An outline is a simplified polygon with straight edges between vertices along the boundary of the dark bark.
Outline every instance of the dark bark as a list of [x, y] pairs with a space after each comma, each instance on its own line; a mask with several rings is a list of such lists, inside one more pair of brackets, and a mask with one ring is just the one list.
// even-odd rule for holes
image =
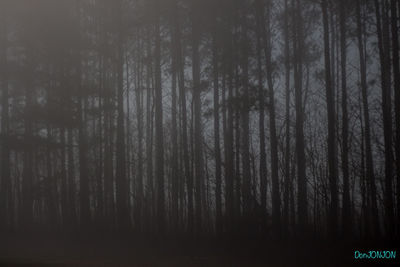
[[[248, 43], [248, 22], [246, 16], [247, 5], [244, 3], [239, 5], [241, 14], [241, 41], [240, 46], [241, 50], [240, 64], [242, 72], [240, 77], [241, 93], [240, 91], [241, 105], [241, 110], [240, 114], [241, 124], [241, 155], [243, 172], [242, 175], [243, 181], [241, 188], [238, 184], [237, 187], [242, 189], [243, 215], [247, 221], [254, 209], [252, 202], [251, 189], [251, 181], [250, 158], [249, 126], [249, 113], [250, 107], [249, 100], [248, 55], [249, 44]], [[236, 172], [240, 173], [240, 167], [238, 163]], [[247, 225], [244, 227], [248, 227], [251, 225]], [[241, 208], [235, 207], [239, 210]]]
[[[139, 52], [139, 48], [142, 49], [140, 37], [138, 32], [138, 38], [139, 40], [137, 57], [140, 59], [136, 65], [136, 69], [135, 73], [137, 82], [136, 83], [135, 95], [136, 99], [137, 139], [137, 161], [136, 168], [137, 170], [135, 179], [136, 179], [135, 187], [134, 189], [136, 193], [135, 197], [136, 199], [135, 204], [136, 202], [135, 210], [134, 215], [135, 213], [135, 225], [138, 230], [142, 230], [143, 205], [144, 201], [143, 182], [143, 167], [144, 163], [143, 156], [143, 135], [144, 131], [143, 112], [143, 88], [142, 77], [143, 73], [141, 68], [143, 68], [142, 64], [142, 58]], [[130, 136], [129, 131], [127, 131], [127, 136], [130, 141]], [[128, 72], [127, 74], [127, 80], [129, 80]], [[130, 129], [129, 125], [127, 125], [127, 129]], [[129, 108], [126, 113], [129, 114]], [[130, 162], [129, 158], [127, 162]]]
[[370, 210], [370, 218], [367, 218], [371, 225], [371, 234], [375, 235], [379, 235], [379, 219], [378, 214], [376, 189], [374, 168], [372, 155], [371, 134], [369, 111], [369, 107], [367, 89], [365, 53], [364, 47], [363, 32], [363, 25], [361, 15], [361, 5], [359, 0], [357, 0], [357, 35], [359, 55], [360, 65], [360, 72], [361, 86], [363, 109], [363, 113], [365, 125], [365, 145], [366, 167], [366, 176], [368, 187], [370, 200], [369, 198], [367, 210]]
[[342, 149], [341, 154], [342, 160], [343, 186], [342, 214], [343, 236], [346, 237], [351, 234], [352, 224], [352, 219], [350, 198], [349, 183], [349, 145], [348, 141], [349, 139], [348, 135], [349, 127], [347, 91], [347, 71], [346, 67], [347, 65], [346, 22], [346, 13], [345, 2], [344, 0], [340, 0], [339, 6], [340, 18], [340, 40], [341, 82], [342, 104], [341, 102], [342, 114]]
[[291, 149], [290, 144], [290, 133], [291, 135], [290, 126], [291, 122], [290, 117], [290, 47], [289, 24], [288, 17], [289, 13], [288, 0], [285, 0], [284, 29], [284, 39], [285, 43], [284, 45], [285, 67], [285, 130], [285, 154], [284, 171], [285, 175], [284, 188], [284, 194], [283, 219], [283, 223], [286, 231], [289, 231], [289, 209], [290, 193], [289, 195], [291, 181], [290, 166], [290, 153]]
[[384, 136], [385, 160], [385, 194], [384, 198], [385, 212], [385, 221], [386, 231], [389, 236], [393, 234], [394, 230], [394, 215], [393, 192], [392, 188], [393, 186], [393, 162], [392, 135], [392, 127], [391, 88], [390, 84], [391, 82], [390, 67], [389, 34], [389, 23], [387, 11], [388, 1], [383, 1], [380, 5], [378, 0], [375, 0], [376, 27], [377, 29], [379, 54], [381, 71], [381, 81], [382, 103], [383, 126]]
[[200, 29], [200, 18], [198, 14], [199, 5], [194, 3], [192, 13], [192, 64], [193, 86], [194, 119], [194, 147], [195, 181], [195, 222], [196, 232], [200, 233], [202, 230], [202, 199], [201, 188], [204, 177], [203, 154], [202, 156], [203, 151], [202, 122], [201, 101], [200, 72], [200, 58], [199, 51], [201, 34]]
[[330, 40], [328, 16], [328, 10], [327, 1], [323, 0], [321, 3], [323, 17], [324, 33], [325, 76], [326, 98], [327, 106], [328, 128], [328, 169], [330, 193], [329, 229], [332, 238], [336, 237], [338, 230], [338, 190], [337, 185], [338, 181], [336, 141], [336, 119], [334, 89], [332, 85], [330, 49]]
[[116, 151], [116, 196], [117, 218], [118, 230], [125, 231], [130, 227], [130, 217], [128, 211], [128, 200], [127, 196], [129, 191], [126, 173], [125, 130], [123, 96], [124, 92], [123, 83], [123, 46], [122, 48], [123, 43], [122, 22], [121, 18], [122, 14], [122, 0], [120, 0], [117, 5], [116, 15], [119, 19], [118, 20], [117, 26], [119, 30], [117, 40], [117, 67], [116, 65], [117, 73], [117, 128]]
[[22, 190], [22, 203], [21, 225], [23, 229], [29, 230], [32, 224], [33, 220], [33, 191], [33, 154], [33, 124], [31, 119], [29, 115], [32, 108], [33, 101], [32, 78], [32, 73], [34, 69], [31, 48], [27, 48], [26, 54], [25, 71], [26, 69], [25, 85], [25, 99], [24, 122], [24, 137], [26, 144], [24, 151], [23, 159]]
[[227, 3], [226, 7], [227, 11], [227, 22], [224, 35], [225, 39], [226, 50], [224, 66], [227, 77], [228, 89], [227, 108], [227, 119], [225, 151], [225, 182], [226, 186], [225, 195], [226, 223], [227, 231], [231, 231], [233, 222], [234, 210], [234, 166], [233, 129], [233, 123], [234, 119], [233, 114], [233, 59], [232, 61], [233, 53], [233, 49], [232, 45], [233, 41], [233, 36], [231, 31], [232, 19], [232, 11]]
[[[269, 120], [270, 138], [271, 160], [272, 193], [272, 222], [275, 234], [279, 237], [281, 233], [281, 212], [280, 189], [280, 185], [278, 169], [278, 140], [276, 130], [275, 92], [273, 80], [272, 53], [271, 9], [271, 4], [268, 4], [266, 8], [266, 27], [263, 27], [263, 39], [265, 44], [264, 48], [266, 61], [266, 75], [268, 88], [269, 106]], [[260, 9], [264, 12], [264, 7]], [[264, 16], [262, 16], [263, 20], [264, 22]]]
[[[146, 174], [147, 180], [146, 189], [146, 203], [150, 206], [146, 213], [146, 216], [148, 219], [152, 217], [154, 213], [154, 193], [153, 189], [154, 185], [153, 178], [153, 123], [154, 125], [153, 116], [153, 89], [151, 79], [153, 72], [152, 63], [149, 61], [146, 66], [146, 85], [147, 89], [146, 96]], [[151, 44], [152, 44], [150, 39], [151, 33], [150, 29], [148, 29], [146, 44], [146, 56], [149, 58], [152, 54]], [[149, 229], [152, 225], [148, 225]]]
[[[263, 213], [266, 214], [267, 212], [267, 178], [268, 180], [267, 171], [267, 160], [265, 138], [265, 99], [263, 79], [262, 56], [262, 32], [265, 28], [261, 26], [264, 21], [264, 16], [260, 13], [265, 11], [262, 9], [263, 5], [262, 0], [259, 0], [256, 6], [257, 24], [257, 66], [258, 90], [259, 112], [259, 119], [260, 157], [260, 164], [259, 162], [260, 170], [260, 191], [261, 208]], [[264, 220], [267, 218], [261, 218]]]
[[218, 33], [218, 28], [219, 26], [216, 18], [215, 17], [213, 36], [213, 46], [212, 57], [213, 71], [214, 107], [214, 142], [215, 164], [215, 173], [216, 187], [215, 191], [216, 205], [216, 232], [220, 234], [222, 231], [222, 203], [221, 196], [222, 192], [221, 183], [221, 159], [220, 136], [220, 115], [219, 82], [219, 68], [218, 64], [219, 60]]
[[179, 186], [180, 178], [178, 168], [179, 170], [178, 151], [178, 143], [177, 108], [177, 92], [176, 94], [177, 86], [177, 60], [176, 41], [177, 43], [176, 33], [174, 29], [174, 13], [172, 9], [171, 28], [172, 33], [171, 48], [171, 65], [172, 79], [171, 90], [172, 98], [171, 103], [172, 127], [171, 131], [172, 145], [171, 182], [172, 186], [171, 190], [172, 200], [172, 223], [175, 233], [177, 230], [178, 225], [179, 201]]
[[298, 203], [297, 201], [298, 209], [298, 219], [299, 231], [304, 231], [308, 223], [308, 212], [307, 189], [305, 153], [304, 128], [303, 90], [303, 61], [302, 57], [304, 50], [303, 21], [301, 15], [301, 4], [300, 0], [293, 0], [294, 9], [293, 20], [294, 20], [293, 27], [294, 74], [295, 101], [296, 119], [295, 133], [296, 145], [297, 178], [298, 186]]
[[86, 96], [82, 96], [84, 92], [80, 94], [78, 104], [78, 110], [79, 130], [78, 128], [79, 135], [78, 139], [79, 153], [79, 188], [80, 218], [80, 224], [82, 228], [88, 228], [91, 218], [90, 206], [89, 185], [89, 179], [87, 152], [88, 154], [87, 143], [87, 137], [85, 119], [85, 113], [84, 111], [86, 106]]
[[75, 191], [76, 193], [75, 180], [75, 165], [74, 161], [73, 140], [73, 133], [72, 128], [68, 128], [68, 138], [67, 157], [68, 165], [67, 163], [68, 168], [67, 172], [68, 180], [68, 216], [69, 220], [68, 220], [70, 228], [75, 228], [77, 224], [76, 201], [76, 196]]
[[[392, 45], [392, 60], [394, 83], [394, 91], [395, 119], [396, 131], [395, 142], [396, 174], [396, 183], [397, 185], [396, 192], [397, 200], [396, 198], [397, 206], [397, 234], [400, 235], [400, 171], [400, 89], [400, 71], [399, 48], [399, 41], [398, 32], [399, 26], [398, 22], [399, 16], [399, 1], [395, 1], [391, 1], [391, 23]], [[398, 3], [396, 8], [396, 2]]]
[[177, 61], [178, 77], [178, 82], [180, 103], [181, 121], [181, 134], [182, 142], [184, 173], [187, 190], [187, 226], [189, 234], [192, 234], [194, 230], [194, 217], [193, 194], [193, 178], [190, 171], [188, 135], [187, 134], [188, 129], [187, 122], [187, 107], [184, 68], [185, 68], [184, 59], [184, 53], [181, 41], [180, 15], [178, 8], [178, 2], [174, 0], [174, 27], [176, 38]]
[[285, 124], [286, 122], [285, 131], [286, 136], [285, 139], [285, 171], [284, 194], [283, 221], [284, 226], [288, 232], [290, 228], [290, 213], [289, 209], [291, 181], [290, 164], [291, 159], [290, 152], [291, 151], [290, 138], [291, 133], [290, 128], [291, 121], [290, 118], [290, 74], [291, 70], [290, 61], [290, 50], [289, 21], [288, 17], [289, 13], [288, 0], [285, 0], [284, 31], [284, 35], [285, 43], [284, 47], [285, 65]]
[[8, 66], [7, 54], [8, 44], [8, 36], [6, 12], [6, 7], [5, 5], [6, 1], [3, 1], [0, 5], [0, 74], [0, 89], [2, 93], [1, 100], [2, 111], [1, 116], [1, 135], [2, 139], [1, 146], [1, 163], [0, 167], [1, 171], [0, 186], [0, 217], [1, 215], [0, 224], [1, 230], [4, 227], [13, 227], [14, 222], [12, 191], [10, 168], [10, 149], [8, 140], [9, 136], [10, 123], [9, 116], [9, 97]]
[[165, 203], [164, 180], [164, 147], [163, 124], [163, 107], [162, 103], [161, 64], [161, 47], [160, 24], [160, 0], [154, 0], [154, 10], [155, 44], [154, 58], [155, 78], [155, 176], [157, 187], [157, 224], [159, 233], [163, 234], [165, 230]]

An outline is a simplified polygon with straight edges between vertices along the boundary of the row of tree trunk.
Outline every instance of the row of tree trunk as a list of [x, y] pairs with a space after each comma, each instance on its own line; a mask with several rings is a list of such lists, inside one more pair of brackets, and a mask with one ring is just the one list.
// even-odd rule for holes
[[[332, 238], [350, 236], [358, 225], [365, 237], [392, 236], [399, 233], [400, 209], [400, 85], [398, 23], [399, 1], [374, 0], [373, 5], [357, 0], [348, 7], [345, 1], [320, 0], [319, 5], [300, 0], [266, 1], [187, 1], [172, 0], [167, 3], [157, 0], [151, 2], [120, 0], [114, 2], [77, 0], [65, 9], [40, 10], [45, 15], [67, 15], [67, 21], [57, 20], [42, 33], [42, 24], [36, 12], [3, 0], [0, 7], [1, 131], [0, 229], [30, 229], [45, 222], [55, 227], [90, 230], [92, 225], [125, 233], [131, 230], [141, 232], [202, 234], [208, 232], [267, 233], [279, 238], [291, 234], [306, 236], [318, 227]], [[310, 84], [310, 64], [322, 61], [324, 103], [318, 114], [310, 114], [310, 88], [319, 86], [317, 77]], [[378, 53], [376, 61], [380, 85], [375, 85], [368, 80], [371, 42], [375, 37]], [[319, 127], [319, 122], [309, 123], [308, 118], [320, 116], [325, 129], [322, 145], [313, 151], [312, 127]], [[380, 87], [380, 113], [371, 108], [371, 90]], [[324, 56], [313, 59], [312, 40], [318, 32], [323, 38], [315, 44]], [[373, 123], [378, 115], [384, 137], [376, 137]], [[378, 153], [382, 142], [384, 176], [380, 178]], [[351, 124], [359, 119], [361, 138], [357, 138]], [[349, 70], [350, 59], [357, 71], [356, 80]], [[52, 41], [57, 33], [65, 38], [62, 44]], [[279, 48], [282, 52], [282, 69], [277, 66]], [[212, 125], [207, 122], [206, 108], [211, 109]], [[6, 10], [26, 15], [12, 18]], [[347, 54], [350, 48], [358, 52], [357, 57]], [[360, 95], [359, 105], [354, 107], [355, 95]], [[356, 120], [352, 113], [358, 107], [360, 111]], [[360, 198], [360, 209], [353, 203]], [[355, 146], [361, 155], [355, 157]], [[358, 84], [354, 90], [349, 84]], [[42, 7], [50, 4], [43, 0]]]

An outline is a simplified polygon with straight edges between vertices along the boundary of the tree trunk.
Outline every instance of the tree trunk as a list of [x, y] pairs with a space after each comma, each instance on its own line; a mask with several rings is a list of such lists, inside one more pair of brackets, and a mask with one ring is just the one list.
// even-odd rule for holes
[[[146, 156], [146, 174], [147, 180], [146, 189], [146, 203], [149, 207], [146, 212], [146, 219], [151, 219], [154, 213], [154, 199], [153, 166], [153, 108], [153, 95], [152, 80], [151, 78], [153, 75], [152, 61], [149, 60], [146, 67], [146, 85], [147, 89], [146, 96]], [[152, 56], [151, 41], [150, 37], [152, 32], [148, 28], [148, 34], [146, 42], [146, 55], [148, 59]], [[151, 223], [148, 223], [147, 227], [151, 228]]]
[[[392, 45], [392, 61], [393, 69], [395, 101], [395, 117], [396, 133], [395, 142], [396, 168], [397, 178], [396, 182], [397, 186], [396, 192], [397, 200], [397, 235], [400, 236], [400, 89], [400, 72], [399, 49], [399, 44], [398, 31], [399, 27], [398, 23], [399, 17], [398, 11], [399, 7], [399, 1], [391, 1], [391, 23]], [[398, 6], [396, 8], [396, 2]]]
[[215, 191], [216, 205], [216, 231], [219, 235], [222, 231], [222, 204], [221, 195], [222, 191], [221, 184], [221, 159], [220, 136], [220, 120], [219, 113], [220, 109], [219, 90], [219, 73], [218, 62], [219, 58], [218, 39], [218, 26], [217, 18], [215, 18], [213, 36], [212, 35], [213, 48], [212, 53], [213, 63], [213, 76], [214, 98], [214, 137], [215, 169], [215, 173], [216, 187]]
[[[62, 227], [65, 231], [69, 222], [68, 196], [67, 173], [67, 166], [66, 159], [67, 161], [66, 140], [66, 131], [65, 127], [62, 127], [58, 130], [60, 130], [60, 137], [59, 135], [61, 146], [61, 172], [60, 170], [61, 190], [60, 198], [61, 218], [60, 223]], [[57, 190], [57, 186], [56, 184], [56, 188]]]
[[308, 223], [308, 212], [307, 189], [306, 169], [305, 162], [305, 152], [304, 129], [304, 120], [303, 97], [303, 70], [302, 72], [303, 64], [304, 43], [303, 28], [303, 21], [301, 15], [301, 4], [300, 0], [293, 0], [294, 8], [298, 12], [294, 11], [293, 37], [294, 65], [294, 77], [295, 99], [296, 121], [296, 151], [298, 190], [298, 218], [299, 230], [300, 232], [305, 231]]
[[177, 87], [177, 57], [176, 42], [177, 44], [176, 32], [174, 29], [174, 19], [175, 15], [174, 10], [172, 10], [171, 27], [172, 34], [171, 45], [171, 63], [172, 81], [171, 88], [172, 94], [171, 107], [172, 123], [171, 127], [172, 127], [171, 131], [172, 147], [171, 180], [172, 208], [172, 219], [171, 223], [173, 227], [174, 232], [178, 231], [178, 227], [179, 197], [179, 185], [180, 177], [179, 173], [178, 148], [178, 137], [177, 114], [177, 95], [176, 91]]
[[262, 33], [265, 29], [262, 27], [262, 23], [264, 23], [264, 18], [261, 12], [264, 12], [262, 0], [258, 0], [256, 8], [257, 16], [257, 24], [256, 28], [257, 32], [257, 58], [258, 90], [259, 112], [259, 134], [260, 142], [259, 146], [260, 152], [260, 161], [259, 166], [260, 170], [260, 193], [261, 207], [263, 216], [262, 221], [264, 228], [266, 223], [267, 205], [267, 182], [268, 178], [267, 173], [267, 160], [265, 138], [265, 99], [263, 79], [262, 60]]
[[6, 11], [5, 5], [6, 1], [3, 1], [0, 5], [0, 72], [0, 89], [2, 93], [1, 104], [2, 108], [1, 117], [1, 134], [2, 138], [1, 147], [1, 162], [0, 195], [0, 228], [2, 231], [4, 227], [14, 227], [13, 216], [14, 218], [13, 209], [12, 194], [10, 170], [10, 149], [8, 140], [9, 136], [9, 90], [7, 66], [8, 65], [7, 56], [8, 38]]
[[24, 149], [23, 162], [22, 187], [22, 203], [21, 225], [23, 229], [28, 230], [31, 226], [33, 222], [33, 187], [33, 149], [32, 145], [33, 139], [33, 127], [31, 119], [29, 115], [31, 111], [33, 103], [33, 91], [31, 87], [32, 85], [33, 65], [31, 51], [29, 51], [33, 48], [27, 48], [26, 63], [25, 76], [26, 74], [25, 87], [25, 98], [26, 106], [25, 104], [24, 133], [24, 137], [26, 144]]
[[159, 0], [154, 0], [155, 15], [154, 21], [155, 33], [155, 53], [154, 57], [155, 75], [155, 141], [155, 171], [157, 187], [157, 213], [158, 233], [163, 234], [165, 230], [165, 203], [164, 180], [164, 148], [163, 125], [163, 107], [162, 103], [161, 62], [161, 47], [160, 24], [160, 6], [161, 4]]
[[67, 136], [68, 142], [67, 152], [68, 168], [67, 174], [68, 176], [68, 209], [69, 225], [71, 229], [75, 228], [77, 224], [76, 203], [76, 198], [75, 191], [76, 193], [75, 180], [75, 169], [74, 156], [73, 145], [74, 147], [73, 138], [73, 132], [72, 128], [69, 128], [68, 131], [68, 138]]
[[382, 109], [383, 119], [384, 142], [385, 154], [385, 192], [384, 196], [386, 235], [392, 236], [394, 229], [394, 217], [393, 192], [392, 188], [393, 184], [393, 164], [392, 133], [391, 87], [390, 85], [391, 81], [390, 72], [389, 29], [389, 23], [387, 9], [388, 4], [387, 1], [383, 1], [380, 7], [378, 0], [375, 0], [376, 28], [377, 26], [378, 43], [381, 72]]
[[[263, 34], [265, 46], [266, 69], [267, 81], [269, 93], [269, 109], [270, 135], [271, 157], [271, 166], [272, 188], [272, 222], [274, 231], [279, 238], [281, 231], [281, 212], [280, 193], [279, 184], [278, 161], [278, 140], [276, 130], [276, 121], [275, 98], [275, 94], [273, 85], [272, 54], [272, 46], [271, 39], [272, 41], [270, 20], [271, 12], [271, 4], [268, 4], [267, 9], [267, 15], [265, 19], [267, 24], [265, 29], [263, 24]], [[262, 12], [264, 11], [264, 8], [261, 8]]]
[[90, 222], [91, 217], [90, 212], [89, 182], [87, 160], [87, 152], [88, 154], [87, 144], [86, 127], [84, 110], [86, 107], [86, 100], [87, 96], [81, 96], [86, 93], [81, 91], [78, 103], [79, 135], [79, 171], [80, 177], [79, 181], [80, 189], [79, 195], [80, 203], [80, 224], [82, 228], [87, 228]]
[[118, 19], [117, 27], [118, 31], [117, 50], [117, 113], [117, 128], [116, 151], [116, 188], [117, 224], [120, 231], [126, 231], [130, 225], [130, 219], [128, 207], [128, 200], [127, 195], [129, 191], [126, 175], [125, 129], [124, 118], [123, 91], [123, 47], [122, 18], [121, 20], [122, 12], [122, 0], [118, 1], [118, 10], [116, 10], [116, 15]]
[[352, 225], [352, 219], [349, 186], [349, 169], [348, 156], [349, 152], [348, 135], [348, 124], [347, 93], [347, 72], [346, 68], [347, 58], [346, 35], [346, 17], [345, 0], [340, 0], [339, 6], [340, 18], [340, 48], [341, 74], [342, 110], [342, 162], [343, 184], [342, 217], [343, 231], [342, 233], [344, 237], [348, 237], [351, 233]]
[[290, 227], [289, 222], [290, 221], [289, 214], [290, 213], [289, 209], [291, 181], [290, 166], [290, 162], [291, 158], [290, 153], [291, 153], [290, 140], [290, 126], [291, 122], [290, 117], [290, 45], [289, 26], [288, 17], [289, 13], [288, 0], [285, 0], [284, 29], [284, 36], [285, 42], [284, 46], [285, 56], [285, 124], [286, 122], [285, 131], [285, 162], [284, 160], [285, 168], [284, 195], [283, 219], [283, 223], [285, 228], [285, 232], [289, 231]]
[[[137, 181], [135, 190], [136, 194], [136, 203], [135, 218], [137, 228], [139, 231], [142, 230], [143, 204], [144, 197], [143, 188], [143, 166], [144, 162], [143, 157], [143, 131], [144, 127], [143, 118], [143, 91], [142, 76], [141, 65], [142, 59], [140, 54], [142, 46], [138, 45], [137, 57], [140, 59], [137, 65], [136, 69], [137, 81], [135, 93], [136, 101], [137, 130], [137, 166], [136, 181]], [[141, 42], [139, 34], [138, 32], [138, 42]], [[131, 139], [131, 138], [128, 134], [128, 138]], [[126, 78], [129, 79], [129, 77]]]
[[227, 126], [225, 140], [225, 182], [226, 186], [225, 195], [226, 224], [227, 232], [232, 231], [234, 212], [234, 162], [233, 133], [234, 129], [233, 128], [234, 121], [233, 112], [233, 61], [233, 46], [232, 48], [233, 36], [231, 31], [232, 23], [232, 12], [231, 8], [228, 3], [226, 7], [227, 11], [227, 24], [225, 31], [225, 42], [226, 49], [225, 62], [225, 69], [227, 76], [228, 89], [227, 108]]
[[194, 218], [193, 195], [193, 178], [190, 171], [188, 136], [187, 133], [187, 117], [186, 94], [185, 83], [184, 68], [185, 70], [184, 62], [184, 58], [181, 39], [181, 33], [179, 17], [180, 17], [178, 7], [178, 1], [174, 1], [175, 14], [174, 18], [174, 28], [176, 37], [177, 63], [178, 78], [179, 96], [180, 101], [181, 121], [181, 132], [182, 144], [184, 167], [184, 174], [186, 183], [187, 191], [187, 221], [188, 219], [187, 226], [189, 234], [192, 234], [194, 230]]
[[363, 26], [361, 18], [361, 7], [360, 0], [357, 0], [357, 6], [356, 4], [357, 12], [357, 32], [358, 46], [360, 61], [360, 67], [361, 89], [362, 93], [363, 113], [365, 124], [365, 144], [366, 164], [366, 168], [367, 172], [366, 174], [370, 198], [367, 209], [370, 210], [371, 217], [367, 219], [370, 221], [372, 234], [379, 235], [379, 219], [377, 206], [376, 193], [376, 189], [374, 169], [372, 153], [370, 126], [369, 109], [367, 89], [366, 67], [364, 47], [363, 34]]
[[200, 18], [198, 14], [199, 7], [196, 3], [193, 7], [192, 14], [192, 62], [193, 84], [194, 121], [194, 150], [195, 172], [195, 204], [196, 232], [199, 233], [202, 231], [202, 202], [201, 187], [204, 179], [203, 160], [203, 155], [202, 157], [203, 149], [202, 124], [201, 119], [202, 115], [201, 108], [201, 101], [200, 72], [200, 58], [199, 54], [200, 38]]
[[[246, 3], [241, 3], [240, 6], [241, 32], [240, 40], [241, 38], [240, 46], [241, 52], [239, 58], [239, 63], [242, 71], [239, 77], [237, 87], [238, 92], [237, 97], [241, 97], [241, 108], [240, 112], [241, 126], [241, 132], [238, 128], [238, 133], [241, 133], [241, 138], [236, 138], [241, 141], [242, 171], [243, 183], [239, 187], [240, 177], [238, 174], [237, 183], [238, 181], [237, 187], [242, 189], [243, 213], [244, 218], [247, 223], [246, 230], [250, 230], [249, 219], [253, 210], [253, 206], [251, 195], [251, 182], [250, 159], [249, 125], [249, 109], [250, 111], [249, 97], [248, 62], [248, 37], [247, 32], [248, 28], [246, 15], [247, 7]], [[240, 164], [237, 164], [236, 172], [240, 175]], [[241, 207], [236, 207], [239, 211]], [[239, 90], [241, 86], [241, 93]], [[239, 192], [237, 196], [239, 199]]]
[[327, 103], [328, 131], [328, 170], [331, 200], [330, 198], [329, 225], [329, 231], [332, 239], [336, 237], [338, 230], [338, 193], [337, 182], [338, 178], [337, 167], [336, 135], [336, 119], [334, 89], [332, 85], [331, 66], [329, 31], [328, 12], [327, 0], [323, 0], [321, 3], [323, 17], [324, 37], [325, 72], [326, 101]]

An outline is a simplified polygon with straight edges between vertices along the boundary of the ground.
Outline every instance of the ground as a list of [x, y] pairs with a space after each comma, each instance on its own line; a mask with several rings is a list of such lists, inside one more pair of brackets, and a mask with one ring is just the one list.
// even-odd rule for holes
[[1, 239], [0, 252], [0, 266], [14, 267], [18, 266], [23, 267], [48, 267], [52, 266], [59, 267], [110, 267], [129, 267], [151, 267], [155, 266], [188, 267], [228, 266], [232, 267], [285, 266], [364, 266], [367, 264], [381, 266], [387, 262], [377, 261], [357, 261], [353, 259], [355, 250], [360, 248], [360, 243], [338, 241], [334, 243], [325, 241], [286, 241], [226, 239], [205, 238], [193, 240], [171, 238], [137, 238], [129, 236], [116, 238], [79, 235], [36, 235], [17, 236], [7, 235]]

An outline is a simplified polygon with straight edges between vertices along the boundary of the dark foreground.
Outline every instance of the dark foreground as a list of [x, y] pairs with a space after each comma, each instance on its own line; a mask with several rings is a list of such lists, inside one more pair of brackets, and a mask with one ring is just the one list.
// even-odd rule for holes
[[299, 241], [276, 242], [257, 239], [248, 240], [227, 238], [218, 240], [202, 238], [196, 241], [180, 240], [169, 238], [164, 239], [124, 237], [116, 238], [79, 235], [59, 236], [34, 234], [36, 235], [12, 236], [2, 236], [0, 243], [0, 266], [12, 267], [16, 266], [27, 267], [52, 266], [73, 267], [95, 266], [101, 267], [118, 266], [123, 267], [127, 266], [138, 267], [167, 266], [182, 267], [223, 266], [239, 267], [244, 266], [344, 266], [396, 266], [400, 261], [376, 260], [354, 260], [354, 254], [355, 250], [380, 249], [395, 249], [396, 244], [392, 242], [375, 242], [365, 243], [349, 242]]

